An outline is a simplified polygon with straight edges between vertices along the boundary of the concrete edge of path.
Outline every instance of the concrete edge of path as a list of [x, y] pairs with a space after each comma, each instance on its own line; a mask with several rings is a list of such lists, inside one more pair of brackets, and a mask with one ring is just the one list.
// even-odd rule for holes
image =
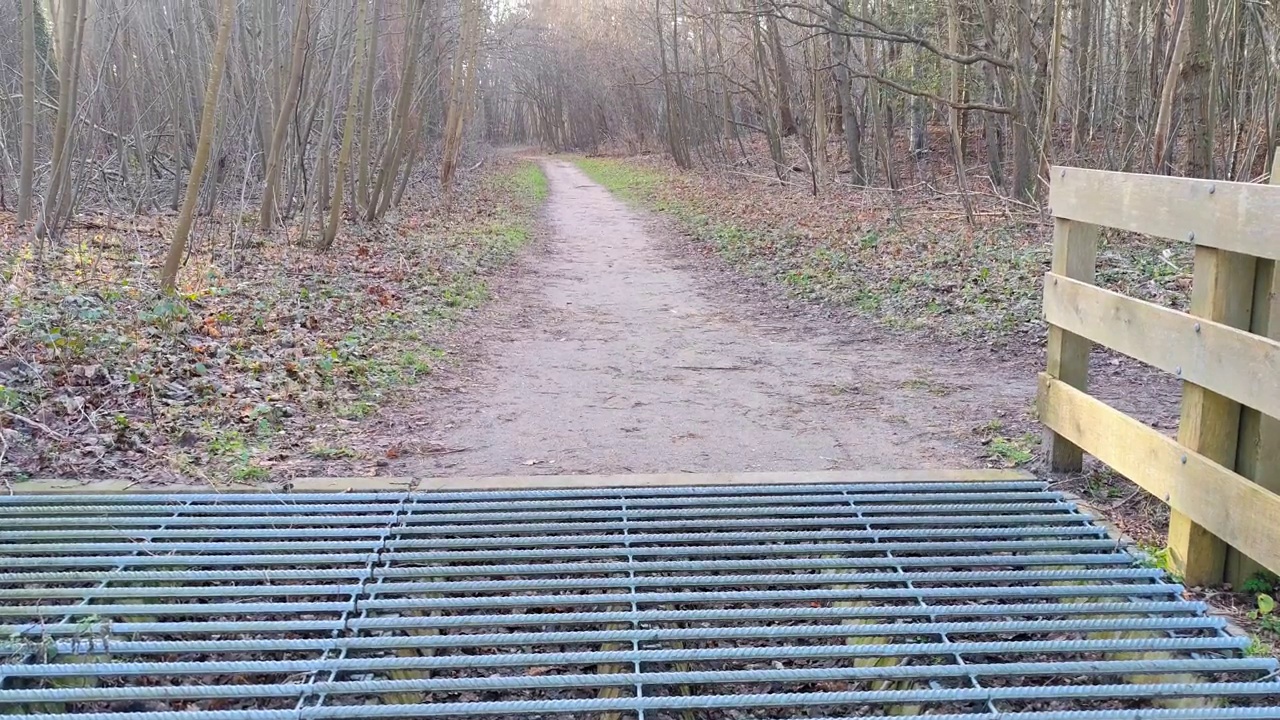
[[250, 493], [275, 494], [287, 493], [398, 492], [415, 491], [419, 492], [576, 488], [637, 488], [656, 487], [815, 484], [885, 484], [890, 483], [1034, 481], [1035, 474], [1019, 470], [989, 469], [923, 470], [890, 470], [702, 473], [499, 476], [431, 478], [394, 477], [315, 477], [299, 478], [282, 485], [264, 487], [231, 483], [224, 486], [204, 485], [143, 485], [136, 481], [89, 481], [46, 479], [13, 484], [10, 495], [118, 493], [163, 494]]

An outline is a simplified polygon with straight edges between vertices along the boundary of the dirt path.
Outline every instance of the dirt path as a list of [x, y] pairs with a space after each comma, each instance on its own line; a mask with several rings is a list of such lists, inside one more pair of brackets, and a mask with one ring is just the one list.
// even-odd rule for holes
[[739, 289], [714, 280], [688, 254], [675, 250], [644, 219], [567, 162], [548, 159], [550, 240], [525, 260], [520, 278], [502, 289], [497, 311], [481, 322], [482, 354], [471, 374], [433, 408], [418, 412], [419, 427], [397, 433], [423, 433], [438, 454], [406, 452], [382, 471], [395, 474], [454, 475], [944, 467], [983, 465], [986, 457], [974, 429], [999, 415], [1019, 415], [1028, 407], [1032, 378], [1021, 369], [1005, 378], [998, 365], [972, 373], [972, 362], [946, 366], [937, 349], [834, 323], [802, 322], [762, 306]]

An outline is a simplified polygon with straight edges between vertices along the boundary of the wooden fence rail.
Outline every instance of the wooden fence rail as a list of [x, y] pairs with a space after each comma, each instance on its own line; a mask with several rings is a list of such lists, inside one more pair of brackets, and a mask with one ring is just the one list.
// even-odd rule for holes
[[[1240, 583], [1262, 567], [1280, 573], [1280, 405], [1280, 286], [1275, 261], [1280, 258], [1280, 186], [1164, 177], [1058, 167], [1052, 169], [1050, 203], [1055, 220], [1052, 271], [1046, 276], [1044, 310], [1050, 327], [1046, 371], [1041, 378], [1038, 405], [1040, 418], [1049, 430], [1049, 459], [1054, 471], [1078, 471], [1086, 451], [1164, 501], [1171, 509], [1169, 545], [1175, 562], [1189, 584]], [[1094, 286], [1098, 238], [1103, 226], [1194, 243], [1195, 253], [1190, 313], [1183, 313]], [[1089, 355], [1095, 342], [1178, 376], [1183, 382], [1181, 416], [1176, 440], [1087, 395]], [[1280, 183], [1280, 160], [1272, 183]]]

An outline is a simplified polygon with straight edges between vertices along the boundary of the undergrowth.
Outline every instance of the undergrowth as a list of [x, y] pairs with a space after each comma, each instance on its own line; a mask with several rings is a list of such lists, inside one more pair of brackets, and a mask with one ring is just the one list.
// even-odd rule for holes
[[[977, 222], [970, 227], [957, 199], [917, 188], [907, 191], [836, 189], [816, 200], [801, 187], [787, 187], [755, 177], [679, 171], [648, 158], [576, 158], [576, 163], [587, 175], [621, 197], [674, 218], [687, 233], [744, 273], [777, 283], [793, 296], [852, 308], [897, 329], [928, 329], [948, 336], [988, 342], [1038, 341], [1045, 331], [1041, 316], [1042, 279], [1050, 264], [1052, 226], [1037, 213], [1010, 208], [994, 197], [976, 195]], [[1190, 281], [1191, 247], [1120, 233], [1108, 233], [1099, 248], [1098, 284], [1133, 296], [1174, 307], [1185, 308]]]
[[294, 236], [259, 237], [243, 219], [206, 219], [175, 296], [161, 296], [154, 280], [169, 228], [161, 218], [84, 218], [40, 259], [35, 248], [13, 232], [0, 248], [4, 319], [0, 351], [0, 475], [9, 483], [34, 476], [163, 478], [155, 472], [167, 469], [169, 476], [262, 483], [293, 456], [344, 457], [352, 451], [327, 445], [311, 435], [318, 422], [364, 419], [446, 359], [432, 343], [435, 332], [487, 298], [486, 274], [510, 260], [532, 235], [536, 212], [547, 192], [546, 181], [536, 164], [502, 162], [491, 171], [458, 187], [449, 213], [433, 201], [402, 206], [384, 227], [350, 225], [329, 254], [298, 245]]

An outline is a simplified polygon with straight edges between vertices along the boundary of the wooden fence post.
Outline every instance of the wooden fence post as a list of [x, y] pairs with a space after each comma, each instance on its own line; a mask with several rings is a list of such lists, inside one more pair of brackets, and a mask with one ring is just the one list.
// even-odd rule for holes
[[[1080, 281], [1092, 284], [1095, 279], [1097, 248], [1100, 229], [1095, 225], [1055, 217], [1052, 265], [1052, 272]], [[1089, 362], [1092, 343], [1087, 339], [1051, 325], [1049, 329], [1047, 349], [1047, 374], [1083, 391], [1087, 391]], [[1078, 472], [1082, 468], [1083, 453], [1081, 449], [1063, 437], [1051, 431], [1046, 431], [1046, 443], [1051, 471]]]
[[[1242, 329], [1250, 328], [1256, 261], [1252, 256], [1197, 245], [1195, 249], [1194, 271], [1190, 314]], [[1191, 383], [1184, 383], [1178, 439], [1180, 444], [1229, 469], [1235, 468], [1239, 437], [1241, 406], [1228, 398]], [[1215, 585], [1224, 581], [1227, 546], [1217, 537], [1176, 510], [1170, 509], [1169, 547], [1176, 566], [1189, 586]]]
[[[1237, 472], [1273, 492], [1280, 493], [1280, 420], [1244, 406], [1241, 411], [1239, 444], [1236, 461]], [[1258, 335], [1280, 340], [1280, 269], [1273, 259], [1259, 259], [1257, 263], [1254, 287], [1252, 319], [1249, 330]], [[1252, 576], [1263, 570], [1262, 566], [1233, 548], [1228, 548], [1226, 562], [1226, 580], [1237, 590]], [[1280, 186], [1280, 152], [1277, 152], [1271, 172], [1270, 185]]]

